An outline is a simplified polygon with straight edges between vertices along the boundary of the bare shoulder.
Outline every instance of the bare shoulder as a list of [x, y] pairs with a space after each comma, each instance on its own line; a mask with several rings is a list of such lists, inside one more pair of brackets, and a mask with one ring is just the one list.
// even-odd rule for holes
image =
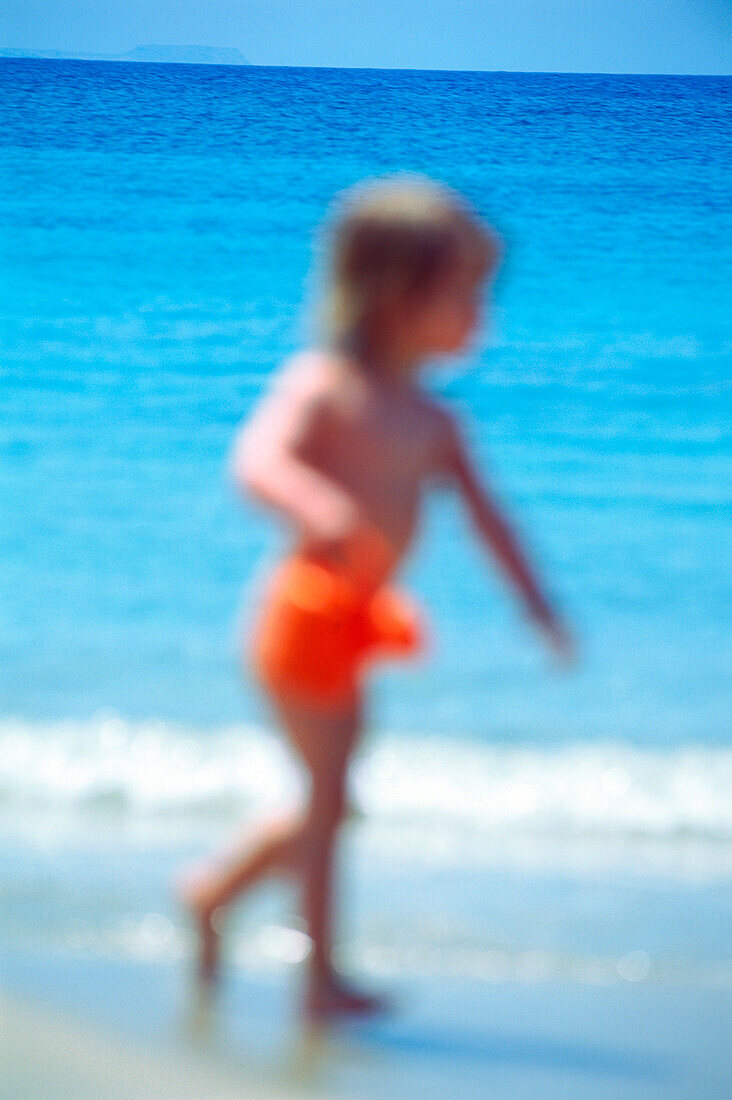
[[337, 365], [335, 357], [318, 349], [305, 349], [292, 354], [283, 361], [275, 379], [275, 388], [306, 400], [323, 399], [332, 386]]
[[305, 445], [309, 438], [323, 431], [330, 418], [328, 410], [330, 384], [327, 363], [319, 352], [301, 351], [286, 357], [272, 376], [266, 389], [250, 415], [238, 431], [237, 450], [258, 450], [269, 453], [274, 447]]
[[315, 451], [333, 429], [335, 404], [334, 361], [324, 353], [314, 349], [295, 352], [283, 361], [272, 381], [271, 387], [254, 418], [254, 425], [260, 438], [266, 436], [274, 444], [304, 454]]
[[332, 366], [322, 353], [307, 350], [294, 353], [285, 358], [274, 372], [263, 394], [258, 413], [274, 419], [301, 417], [307, 418], [326, 409], [329, 404], [333, 387], [332, 378]]

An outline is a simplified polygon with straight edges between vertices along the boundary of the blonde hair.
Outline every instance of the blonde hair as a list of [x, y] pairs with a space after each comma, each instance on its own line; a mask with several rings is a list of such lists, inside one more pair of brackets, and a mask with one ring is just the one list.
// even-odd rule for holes
[[360, 183], [338, 197], [321, 229], [320, 245], [326, 262], [325, 285], [317, 317], [322, 336], [331, 345], [353, 348], [368, 342], [370, 330], [384, 307], [424, 298], [454, 270], [469, 271], [478, 281], [490, 274], [498, 262], [499, 244], [460, 195], [445, 186], [420, 175], [405, 173]]

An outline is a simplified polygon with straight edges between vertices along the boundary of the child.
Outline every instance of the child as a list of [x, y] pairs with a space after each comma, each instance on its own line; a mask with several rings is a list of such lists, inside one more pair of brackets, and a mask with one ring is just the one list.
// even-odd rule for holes
[[231, 902], [267, 874], [288, 872], [300, 878], [304, 919], [310, 939], [304, 1011], [311, 1017], [368, 1012], [380, 1007], [378, 1000], [348, 987], [331, 960], [334, 845], [346, 808], [347, 767], [361, 731], [363, 670], [368, 656], [416, 649], [420, 628], [414, 609], [387, 585], [409, 547], [417, 522], [420, 493], [431, 481], [449, 482], [462, 494], [479, 534], [517, 588], [537, 626], [560, 656], [570, 656], [571, 639], [545, 598], [505, 520], [479, 480], [453, 416], [419, 387], [419, 369], [428, 359], [460, 352], [477, 327], [482, 283], [496, 272], [499, 246], [458, 195], [422, 177], [405, 175], [374, 181], [350, 190], [327, 227], [329, 268], [323, 312], [323, 345], [294, 355], [236, 443], [232, 468], [238, 485], [280, 512], [293, 529], [294, 549], [272, 579], [250, 647], [251, 666], [268, 695], [284, 733], [310, 775], [309, 803], [297, 817], [269, 825], [245, 850], [189, 876], [182, 893], [195, 918], [200, 938], [199, 975], [206, 983], [215, 976], [221, 915]]

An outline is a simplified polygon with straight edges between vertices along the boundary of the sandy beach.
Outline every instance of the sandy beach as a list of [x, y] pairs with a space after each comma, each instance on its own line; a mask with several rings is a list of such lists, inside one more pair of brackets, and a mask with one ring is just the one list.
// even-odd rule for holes
[[134, 1042], [104, 1028], [90, 1024], [81, 1017], [50, 1009], [31, 1000], [1, 994], [0, 1002], [0, 1094], [13, 1100], [104, 1098], [108, 1100], [132, 1100], [143, 1096], [151, 1098], [206, 1098], [240, 1096], [280, 1096], [276, 1092], [251, 1091], [251, 1082], [244, 1081], [241, 1076], [181, 1052], [175, 1054]]

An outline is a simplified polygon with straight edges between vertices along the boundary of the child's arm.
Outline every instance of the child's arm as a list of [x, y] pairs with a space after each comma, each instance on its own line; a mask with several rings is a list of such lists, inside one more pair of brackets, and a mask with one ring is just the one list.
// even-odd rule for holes
[[494, 554], [512, 582], [524, 598], [528, 611], [539, 627], [545, 631], [552, 646], [561, 657], [571, 658], [573, 649], [570, 634], [548, 602], [512, 530], [482, 484], [455, 421], [447, 413], [445, 434], [440, 465], [442, 473], [457, 486], [466, 504], [477, 531]]
[[348, 570], [355, 580], [368, 587], [374, 585], [390, 566], [392, 550], [369, 522], [352, 494], [312, 463], [312, 456], [333, 431], [333, 413], [327, 398], [298, 374], [290, 371], [270, 395], [264, 399], [254, 415], [236, 439], [231, 460], [231, 472], [237, 487], [279, 511], [295, 528], [307, 549], [321, 553]]
[[238, 436], [232, 454], [231, 471], [237, 486], [280, 512], [307, 537], [327, 541], [344, 537], [359, 524], [358, 508], [346, 491], [306, 461], [304, 456], [314, 439], [327, 429], [327, 412], [318, 397], [294, 396], [276, 394], [264, 399], [260, 407]]

